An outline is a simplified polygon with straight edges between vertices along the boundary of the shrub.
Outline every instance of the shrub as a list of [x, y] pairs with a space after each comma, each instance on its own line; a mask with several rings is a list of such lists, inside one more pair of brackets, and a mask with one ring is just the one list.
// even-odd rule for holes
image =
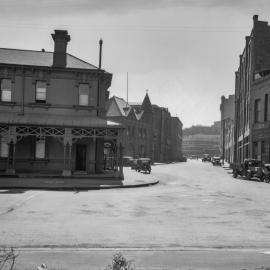
[[106, 270], [135, 270], [135, 269], [132, 264], [132, 260], [127, 260], [120, 252], [115, 254], [114, 253], [112, 264], [108, 265], [105, 269]]

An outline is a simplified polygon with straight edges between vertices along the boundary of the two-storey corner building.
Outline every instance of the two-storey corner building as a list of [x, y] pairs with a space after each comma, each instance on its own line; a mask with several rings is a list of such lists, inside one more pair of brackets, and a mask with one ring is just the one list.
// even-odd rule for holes
[[229, 95], [226, 99], [224, 95], [221, 98], [220, 113], [221, 111], [221, 133], [220, 137], [221, 153], [224, 158], [225, 161], [229, 163], [233, 163], [234, 147], [234, 118], [235, 104], [235, 100], [234, 95]]
[[268, 162], [270, 161], [269, 153], [270, 137], [269, 111], [270, 77], [270, 53], [269, 49], [270, 45], [270, 27], [267, 22], [259, 21], [257, 15], [253, 15], [253, 27], [250, 36], [246, 37], [246, 42], [244, 50], [240, 57], [239, 69], [236, 71], [235, 90], [235, 158], [234, 156], [235, 162], [240, 162], [249, 157], [256, 158]]
[[0, 171], [7, 174], [26, 173], [46, 173], [67, 176], [74, 174], [94, 174], [101, 173], [105, 170], [104, 157], [104, 141], [111, 147], [115, 160], [118, 154], [116, 145], [121, 129], [121, 124], [106, 120], [105, 109], [105, 103], [112, 78], [112, 74], [65, 52], [70, 38], [67, 31], [61, 30], [56, 30], [52, 36], [54, 43], [54, 52], [0, 48], [0, 139]]

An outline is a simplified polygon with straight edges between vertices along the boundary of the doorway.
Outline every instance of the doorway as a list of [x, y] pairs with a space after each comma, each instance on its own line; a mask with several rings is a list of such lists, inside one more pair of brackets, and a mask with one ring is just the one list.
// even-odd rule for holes
[[86, 153], [87, 147], [86, 149], [86, 144], [77, 144], [76, 147], [76, 160], [75, 169], [78, 171], [86, 171]]

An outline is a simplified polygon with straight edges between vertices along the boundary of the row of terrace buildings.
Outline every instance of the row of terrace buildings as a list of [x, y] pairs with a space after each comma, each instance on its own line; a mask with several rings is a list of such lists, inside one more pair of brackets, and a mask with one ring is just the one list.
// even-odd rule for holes
[[231, 163], [236, 162], [241, 162], [247, 158], [254, 158], [270, 163], [270, 114], [269, 107], [270, 85], [270, 27], [267, 22], [258, 20], [258, 15], [253, 15], [253, 28], [250, 35], [245, 38], [245, 46], [243, 52], [239, 57], [239, 65], [238, 69], [235, 73], [235, 93], [227, 98], [222, 97], [220, 106], [221, 116], [221, 147], [225, 160]]
[[129, 104], [118, 98], [114, 97], [110, 99], [108, 89], [111, 85], [112, 75], [101, 68], [102, 39], [100, 42], [100, 54], [98, 67], [67, 53], [67, 46], [71, 38], [66, 30], [56, 30], [52, 35], [54, 43], [54, 52], [48, 52], [43, 49], [39, 51], [0, 48], [0, 175], [13, 174], [41, 173], [66, 176], [107, 174], [109, 170], [113, 177], [122, 179], [121, 156], [128, 155], [135, 157], [149, 157], [156, 161], [162, 161], [175, 160], [181, 157], [182, 127], [181, 121], [175, 117], [171, 117], [167, 109], [152, 105], [147, 94], [142, 104]]
[[165, 162], [181, 160], [182, 156], [182, 123], [178, 117], [172, 117], [167, 108], [162, 107], [152, 104], [147, 93], [141, 103], [128, 102], [121, 98], [114, 96], [107, 101], [107, 118], [122, 124], [126, 128], [124, 134], [121, 138], [121, 143], [123, 146], [123, 155], [135, 158], [144, 157], [148, 157], [155, 162]]

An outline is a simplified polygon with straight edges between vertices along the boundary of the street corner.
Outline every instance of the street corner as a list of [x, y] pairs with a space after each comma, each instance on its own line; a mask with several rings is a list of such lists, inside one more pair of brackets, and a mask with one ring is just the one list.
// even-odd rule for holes
[[156, 177], [151, 174], [147, 174], [142, 172], [137, 172], [128, 168], [124, 168], [124, 175], [123, 188], [141, 187], [145, 187], [155, 185], [159, 183], [159, 181]]

